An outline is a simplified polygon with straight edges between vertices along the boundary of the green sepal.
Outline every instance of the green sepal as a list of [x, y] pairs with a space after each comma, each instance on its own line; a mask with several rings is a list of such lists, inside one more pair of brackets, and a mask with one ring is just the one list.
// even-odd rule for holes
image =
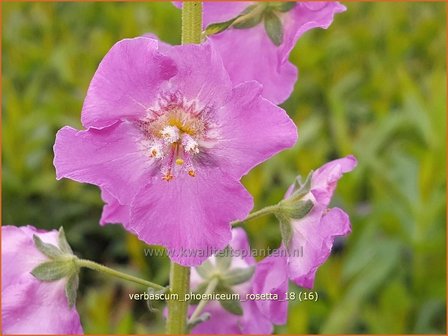
[[268, 11], [264, 15], [264, 24], [265, 30], [268, 36], [273, 43], [274, 45], [279, 46], [282, 44], [283, 40], [283, 27], [281, 22], [278, 16], [273, 12]]
[[313, 171], [311, 171], [306, 178], [304, 182], [302, 182], [302, 177], [300, 176], [297, 177], [295, 184], [297, 184], [297, 188], [296, 186], [294, 186], [296, 190], [295, 190], [289, 198], [289, 199], [293, 199], [296, 200], [300, 199], [304, 196], [310, 192], [312, 179]]
[[37, 249], [46, 256], [50, 258], [50, 259], [54, 259], [63, 256], [64, 254], [59, 248], [54, 245], [47, 243], [43, 242], [39, 236], [35, 235], [33, 235], [33, 237], [34, 243]]
[[73, 273], [69, 277], [65, 286], [65, 293], [68, 301], [69, 307], [73, 307], [74, 306], [76, 302], [77, 292], [79, 285], [79, 276], [77, 272]]
[[71, 275], [76, 272], [76, 266], [72, 259], [59, 259], [58, 260], [54, 260], [42, 263], [36, 267], [31, 271], [31, 274], [38, 279], [42, 281], [50, 282], [58, 280]]
[[60, 227], [58, 235], [58, 241], [59, 249], [64, 253], [73, 255], [73, 252], [71, 248], [66, 239], [65, 233], [63, 227]]
[[221, 271], [225, 271], [229, 269], [231, 265], [232, 260], [232, 256], [231, 255], [232, 251], [230, 246], [227, 246], [226, 248], [218, 252], [215, 256], [216, 264], [217, 268]]
[[[150, 296], [152, 295], [161, 294], [165, 293], [168, 289], [167, 287], [157, 290], [153, 288], [149, 287], [147, 288], [147, 292]], [[146, 300], [147, 307], [150, 312], [157, 312], [160, 310], [158, 309], [153, 307], [153, 300], [147, 299], [149, 300]]]
[[201, 265], [196, 267], [196, 270], [202, 279], [209, 279], [211, 275], [212, 275], [214, 271], [214, 267], [212, 263], [208, 260], [205, 260]]
[[279, 221], [279, 225], [281, 234], [282, 240], [287, 249], [288, 248], [289, 248], [292, 237], [293, 232], [290, 218], [281, 214], [276, 215], [276, 216]]
[[233, 286], [241, 284], [246, 282], [250, 280], [255, 271], [255, 266], [249, 266], [251, 267], [243, 268], [235, 268], [231, 270], [226, 273], [221, 278], [223, 284], [227, 286]]
[[208, 36], [220, 33], [229, 28], [232, 23], [239, 17], [237, 17], [230, 20], [224, 22], [214, 23], [207, 26], [204, 33], [205, 33], [206, 36]]
[[[236, 299], [227, 299], [223, 300], [219, 300], [220, 305], [226, 310], [231, 313], [239, 316], [243, 315], [243, 311], [240, 300]], [[219, 285], [215, 291], [216, 293], [228, 295], [235, 294], [235, 292], [229, 287], [223, 285]]]
[[249, 6], [246, 10], [241, 13], [239, 17], [236, 18], [232, 24], [232, 28], [233, 27], [237, 29], [246, 29], [251, 28], [257, 25], [262, 21], [263, 17], [263, 11], [261, 11], [257, 9], [257, 5], [252, 5], [254, 6]]
[[274, 9], [280, 12], [287, 12], [293, 9], [297, 4], [297, 2], [278, 2], [280, 3], [275, 3], [273, 6]]
[[307, 200], [305, 201], [301, 201], [295, 202], [291, 207], [284, 209], [287, 211], [290, 218], [298, 220], [303, 218], [310, 212], [314, 205], [312, 201], [311, 200]]
[[[208, 282], [203, 282], [198, 286], [194, 292], [194, 294], [198, 295], [199, 293], [200, 295], [204, 294], [208, 286]], [[200, 301], [201, 300], [194, 299], [190, 299], [190, 304], [197, 305]]]

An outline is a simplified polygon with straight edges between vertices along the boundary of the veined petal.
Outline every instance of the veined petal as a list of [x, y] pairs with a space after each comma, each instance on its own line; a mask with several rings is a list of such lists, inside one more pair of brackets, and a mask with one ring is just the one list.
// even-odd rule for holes
[[[296, 67], [288, 61], [289, 55], [300, 37], [307, 31], [314, 28], [327, 28], [332, 22], [335, 14], [344, 11], [345, 7], [337, 2], [320, 2], [316, 3], [298, 2], [296, 6], [288, 12], [278, 14], [283, 28], [283, 42], [277, 47], [269, 38], [262, 23], [248, 29], [240, 29], [230, 28], [221, 33], [209, 37], [219, 51], [232, 81], [235, 85], [248, 80], [256, 80], [263, 84], [263, 96], [277, 104], [284, 102], [290, 95], [294, 87], [298, 74]], [[207, 24], [226, 21], [236, 16], [255, 2], [235, 2], [234, 4], [226, 2], [211, 2], [204, 5], [204, 22]]]
[[[282, 255], [272, 254], [261, 261], [257, 264], [256, 271], [254, 275], [253, 286], [254, 292], [261, 294], [270, 293], [278, 295], [278, 300], [261, 300], [255, 302], [259, 310], [274, 324], [285, 324], [287, 319], [287, 313], [288, 301], [285, 300], [285, 294], [288, 290], [287, 261], [286, 255]], [[279, 249], [286, 253], [285, 249], [283, 246]]]
[[137, 119], [145, 115], [147, 109], [153, 105], [164, 82], [174, 76], [177, 71], [175, 64], [170, 58], [159, 53], [157, 40], [144, 37], [121, 40], [114, 45], [102, 60], [91, 82], [84, 102], [82, 114], [82, 123], [85, 128], [93, 127], [100, 128], [112, 125], [119, 120], [128, 119]]
[[217, 142], [213, 147], [213, 155], [219, 158], [218, 163], [222, 170], [234, 177], [239, 179], [255, 166], [281, 151], [294, 145], [297, 140], [297, 128], [284, 110], [261, 97], [261, 86], [257, 83], [252, 81], [243, 83], [234, 89], [232, 100], [219, 111], [220, 125], [220, 136]]
[[311, 187], [311, 191], [317, 202], [326, 207], [330, 202], [338, 181], [342, 176], [345, 173], [352, 171], [357, 166], [357, 161], [355, 157], [351, 155], [327, 163], [314, 172], [312, 176]]
[[[236, 85], [246, 81], [255, 80], [262, 84], [262, 96], [276, 104], [284, 102], [291, 94], [298, 76], [297, 68], [291, 63], [282, 61], [282, 54], [279, 54], [279, 50], [270, 40], [264, 30], [263, 26], [258, 26], [248, 29], [229, 29], [222, 33], [210, 37], [211, 42], [219, 51], [232, 82]], [[257, 57], [254, 57], [254, 53], [257, 53]]]
[[180, 92], [187, 100], [196, 101], [200, 105], [214, 107], [218, 107], [225, 103], [231, 94], [232, 90], [232, 83], [227, 72], [223, 66], [221, 57], [217, 51], [208, 41], [201, 44], [191, 44], [175, 46], [173, 47], [160, 41], [160, 50], [175, 61], [177, 69], [177, 75], [170, 81], [173, 88]]
[[193, 266], [198, 265], [213, 253], [224, 248], [230, 242], [231, 236], [230, 221], [246, 218], [253, 205], [253, 201], [251, 196], [240, 183], [216, 169], [211, 169], [207, 171], [203, 170], [194, 177], [183, 175], [168, 182], [155, 177], [137, 194], [131, 206], [131, 220], [128, 228], [148, 244], [162, 245], [173, 252], [171, 259], [176, 262], [186, 266]]
[[120, 223], [125, 227], [128, 225], [130, 217], [130, 207], [127, 205], [120, 204], [118, 200], [111, 194], [105, 190], [101, 190], [101, 196], [105, 204], [103, 207], [103, 209], [100, 221], [100, 225], [111, 224], [115, 224]]
[[298, 256], [294, 257], [293, 251], [290, 251], [290, 257], [288, 258], [289, 276], [297, 285], [307, 288], [312, 288], [314, 284], [314, 280], [318, 267], [324, 263], [330, 255], [335, 237], [346, 235], [351, 232], [351, 227], [348, 215], [339, 208], [332, 208], [324, 215], [324, 210], [321, 206], [315, 206], [307, 216], [300, 220], [294, 221], [293, 226], [293, 235], [290, 249], [303, 247], [303, 256]]
[[314, 1], [312, 2], [301, 2], [292, 10], [286, 14], [283, 21], [285, 34], [284, 38], [284, 42], [279, 48], [280, 63], [286, 62], [289, 57], [289, 54], [296, 44], [299, 38], [306, 32], [312, 29], [318, 28], [327, 29], [332, 24], [335, 14], [340, 13], [346, 10], [345, 6], [335, 1]]
[[57, 179], [68, 178], [81, 182], [94, 184], [109, 192], [122, 204], [130, 204], [135, 194], [145, 183], [152, 164], [144, 148], [139, 143], [140, 136], [139, 132], [131, 123], [120, 122], [106, 128], [100, 129], [91, 129], [83, 131], [78, 131], [69, 127], [62, 128], [57, 134], [54, 149], [55, 156], [54, 161]]

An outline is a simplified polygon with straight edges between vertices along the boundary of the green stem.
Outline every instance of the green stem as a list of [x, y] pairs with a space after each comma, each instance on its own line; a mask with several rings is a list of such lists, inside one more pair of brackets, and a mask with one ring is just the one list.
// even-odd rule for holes
[[107, 274], [111, 276], [117, 277], [146, 287], [151, 288], [158, 290], [164, 289], [165, 287], [145, 280], [137, 277], [126, 274], [102, 265], [89, 260], [83, 259], [75, 259], [74, 261], [77, 266], [86, 268]]
[[251, 220], [267, 215], [271, 214], [275, 214], [278, 210], [278, 204], [273, 205], [269, 206], [268, 206], [252, 213], [248, 215], [245, 219], [241, 221], [236, 221], [230, 223], [233, 225], [233, 226], [241, 224], [247, 221]]
[[202, 2], [191, 1], [183, 2], [182, 17], [182, 44], [196, 44], [201, 43], [202, 25]]
[[186, 295], [189, 291], [190, 273], [190, 268], [179, 265], [175, 263], [171, 263], [170, 278], [170, 294], [177, 294], [178, 299], [173, 299], [168, 301], [168, 315], [166, 329], [166, 334], [185, 334], [187, 325], [187, 321], [188, 303], [185, 299]]
[[[189, 322], [193, 322], [199, 317], [207, 303], [208, 303], [208, 300], [201, 300], [191, 316]], [[206, 297], [214, 292], [218, 284], [219, 280], [217, 277], [213, 277], [208, 284], [204, 294]]]
[[[168, 301], [168, 314], [166, 328], [166, 334], [184, 334], [187, 330], [187, 324], [188, 302], [185, 301], [185, 295], [189, 292], [190, 278], [190, 268], [179, 265], [175, 263], [171, 263], [170, 278], [170, 292], [178, 296], [178, 300], [173, 299]], [[196, 44], [201, 43], [202, 27], [202, 2], [183, 2], [182, 17], [182, 44]]]

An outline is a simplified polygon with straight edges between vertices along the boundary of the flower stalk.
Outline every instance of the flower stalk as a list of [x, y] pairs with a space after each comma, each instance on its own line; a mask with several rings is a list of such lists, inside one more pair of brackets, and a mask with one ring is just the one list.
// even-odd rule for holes
[[[207, 303], [209, 301], [204, 299], [199, 302], [199, 303], [191, 316], [189, 323], [191, 323], [195, 321], [199, 317]], [[206, 297], [214, 292], [219, 282], [219, 277], [215, 277], [210, 280], [204, 293], [205, 298]]]
[[279, 210], [279, 204], [275, 204], [263, 208], [257, 211], [250, 213], [244, 220], [238, 221], [234, 221], [231, 223], [233, 227], [234, 226], [241, 224], [248, 221], [253, 220], [266, 215], [276, 214]]
[[183, 2], [182, 15], [182, 44], [197, 44], [201, 42], [202, 24], [202, 2], [198, 1], [187, 1]]
[[88, 268], [92, 270], [107, 274], [108, 275], [116, 277], [144, 286], [148, 288], [152, 288], [158, 290], [164, 289], [165, 287], [131, 275], [118, 271], [97, 263], [89, 260], [83, 259], [79, 259], [75, 258], [74, 260], [75, 264], [79, 267], [83, 267]]
[[[189, 290], [190, 284], [190, 268], [182, 266], [172, 262], [170, 272], [170, 292], [178, 295], [179, 300], [172, 300], [168, 301], [168, 313], [166, 329], [166, 334], [185, 334], [187, 331], [187, 323], [188, 303], [184, 299]], [[197, 44], [201, 42], [202, 30], [202, 2], [197, 2], [184, 2], [182, 12], [182, 44]]]

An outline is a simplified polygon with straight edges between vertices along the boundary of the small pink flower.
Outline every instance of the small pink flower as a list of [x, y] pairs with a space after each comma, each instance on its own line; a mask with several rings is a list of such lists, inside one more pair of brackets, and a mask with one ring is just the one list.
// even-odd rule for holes
[[[312, 174], [310, 191], [301, 200], [311, 200], [314, 205], [310, 212], [303, 219], [292, 220], [292, 236], [288, 246], [283, 243], [277, 254], [264, 259], [272, 259], [278, 268], [283, 268], [285, 277], [287, 276], [298, 285], [307, 288], [312, 288], [317, 270], [329, 257], [335, 237], [347, 235], [352, 231], [348, 215], [339, 208], [328, 208], [330, 202], [338, 181], [344, 173], [352, 171], [358, 163], [352, 155], [343, 158], [329, 162], [317, 170]], [[285, 199], [291, 197], [296, 190], [296, 182], [288, 190]], [[303, 255], [299, 252], [303, 250]]]
[[297, 136], [296, 127], [284, 111], [261, 97], [261, 87], [255, 80], [233, 86], [219, 56], [210, 44], [170, 46], [146, 37], [122, 40], [114, 45], [102, 61], [90, 85], [82, 110], [82, 123], [86, 130], [78, 131], [70, 127], [64, 127], [58, 132], [54, 148], [57, 179], [66, 178], [99, 186], [106, 203], [100, 223], [121, 222], [126, 228], [148, 244], [162, 245], [169, 249], [203, 250], [207, 252], [188, 256], [175, 254], [171, 259], [184, 265], [197, 265], [215, 250], [223, 249], [231, 239], [230, 221], [245, 218], [252, 207], [252, 198], [238, 180], [256, 165], [295, 143]]
[[[303, 33], [314, 28], [328, 28], [332, 22], [335, 14], [345, 11], [345, 7], [337, 2], [299, 2], [295, 3], [283, 2], [235, 2], [203, 2], [203, 23], [204, 29], [211, 24], [228, 21], [250, 10], [246, 22], [253, 21], [252, 25], [246, 23], [247, 28], [235, 28], [235, 25], [220, 33], [209, 37], [217, 47], [223, 59], [224, 64], [230, 75], [232, 81], [236, 84], [249, 80], [258, 80], [263, 86], [263, 95], [268, 99], [277, 104], [284, 102], [290, 95], [297, 79], [297, 68], [287, 60], [291, 51]], [[268, 16], [274, 21], [280, 24], [282, 36], [278, 35], [277, 46], [269, 37], [265, 27]], [[176, 6], [182, 6], [177, 1]], [[254, 19], [258, 14], [259, 20]]]
[[[274, 324], [282, 324], [286, 323], [287, 313], [287, 302], [284, 298], [288, 288], [288, 280], [278, 274], [277, 271], [282, 271], [282, 268], [276, 268], [266, 259], [260, 263], [256, 263], [255, 259], [249, 254], [251, 252], [246, 234], [244, 230], [240, 228], [236, 228], [231, 231], [233, 237], [230, 244], [232, 251], [232, 259], [228, 272], [232, 272], [236, 269], [246, 269], [250, 267], [255, 267], [255, 271], [251, 278], [246, 282], [237, 285], [232, 288], [235, 293], [239, 294], [241, 301], [241, 306], [243, 311], [242, 315], [236, 315], [229, 312], [222, 307], [218, 301], [209, 301], [203, 311], [210, 314], [210, 319], [197, 325], [191, 332], [195, 334], [268, 334], [272, 333]], [[253, 295], [249, 300], [246, 294], [267, 294], [278, 295], [278, 300], [255, 300]], [[191, 286], [193, 290], [203, 281], [196, 270], [192, 269]], [[211, 257], [209, 262], [216, 267], [216, 257]], [[194, 310], [195, 306], [190, 306], [190, 313]]]
[[69, 307], [65, 292], [66, 278], [51, 282], [43, 282], [35, 278], [31, 273], [35, 267], [49, 259], [36, 248], [33, 239], [33, 235], [37, 235], [43, 242], [56, 245], [58, 240], [58, 232], [54, 230], [47, 232], [38, 230], [31, 226], [16, 227], [12, 226], [2, 226], [2, 333], [7, 334], [82, 334], [83, 330], [75, 307]]

